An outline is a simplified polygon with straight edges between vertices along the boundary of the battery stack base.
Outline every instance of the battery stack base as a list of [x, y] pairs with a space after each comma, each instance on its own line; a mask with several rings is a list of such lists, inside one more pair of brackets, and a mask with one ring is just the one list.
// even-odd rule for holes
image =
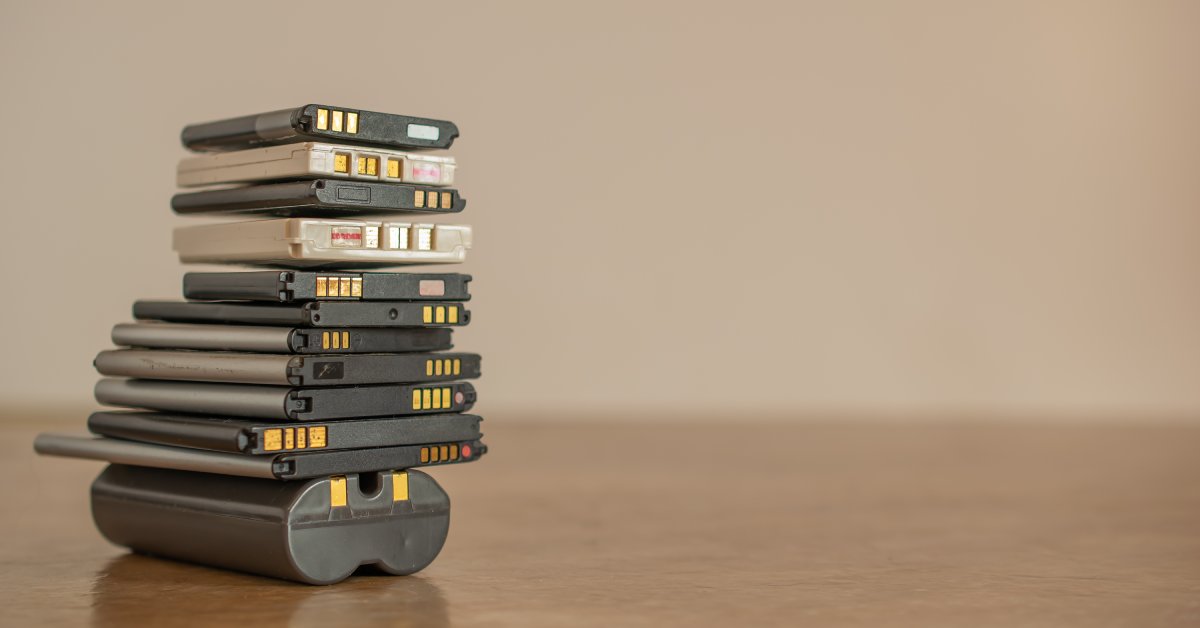
[[449, 496], [429, 475], [416, 471], [348, 475], [343, 478], [281, 483], [277, 481], [111, 464], [94, 482], [91, 489], [92, 512], [97, 528], [108, 540], [138, 552], [314, 584], [329, 584], [343, 580], [361, 566], [370, 566], [388, 574], [405, 575], [419, 571], [433, 561], [446, 541], [450, 514]]

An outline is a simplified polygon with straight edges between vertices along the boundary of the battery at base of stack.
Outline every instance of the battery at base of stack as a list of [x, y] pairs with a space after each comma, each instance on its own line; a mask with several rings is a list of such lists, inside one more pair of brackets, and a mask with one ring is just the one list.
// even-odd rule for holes
[[120, 348], [99, 353], [94, 364], [103, 376], [94, 393], [101, 404], [139, 409], [95, 412], [87, 422], [94, 437], [43, 434], [34, 443], [39, 453], [103, 460], [112, 464], [92, 486], [92, 510], [98, 530], [113, 543], [155, 555], [316, 584], [336, 583], [367, 564], [391, 574], [411, 574], [432, 562], [447, 539], [450, 499], [431, 477], [415, 468], [475, 461], [487, 451], [473, 406], [481, 363], [477, 354], [452, 352], [452, 328], [469, 324], [469, 274], [364, 272], [395, 265], [462, 262], [472, 243], [471, 227], [428, 223], [428, 215], [460, 213], [466, 202], [453, 188], [454, 158], [407, 151], [448, 147], [459, 131], [450, 122], [308, 104], [301, 108], [185, 127], [182, 138], [187, 148], [210, 152], [180, 162], [179, 185], [245, 185], [177, 194], [171, 203], [177, 213], [258, 218], [247, 221], [176, 228], [173, 245], [183, 262], [273, 265], [277, 270], [186, 274], [182, 301], [138, 301], [133, 307], [135, 322], [115, 325], [111, 338]]

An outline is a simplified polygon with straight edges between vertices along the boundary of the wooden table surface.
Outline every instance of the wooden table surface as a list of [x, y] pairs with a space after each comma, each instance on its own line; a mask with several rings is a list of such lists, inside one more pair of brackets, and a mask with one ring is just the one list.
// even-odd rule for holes
[[432, 566], [412, 577], [358, 576], [336, 586], [313, 587], [128, 554], [99, 538], [90, 521], [87, 488], [100, 463], [34, 457], [29, 443], [38, 429], [81, 430], [84, 413], [63, 420], [28, 416], [0, 424], [3, 514], [0, 624], [181, 625], [279, 625], [522, 626], [623, 625], [1167, 626], [1200, 625], [1200, 426], [1124, 425], [781, 423], [646, 423], [523, 424], [514, 418], [490, 417], [485, 426], [492, 453], [479, 463], [433, 470], [454, 501], [450, 541]]

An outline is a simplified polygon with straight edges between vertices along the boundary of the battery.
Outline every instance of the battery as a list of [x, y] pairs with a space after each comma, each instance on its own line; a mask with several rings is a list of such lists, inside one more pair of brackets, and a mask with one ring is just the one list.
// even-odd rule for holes
[[291, 268], [357, 268], [439, 263], [458, 263], [464, 261], [474, 239], [471, 228], [465, 225], [444, 225], [391, 221], [361, 221], [296, 218], [273, 219], [176, 227], [173, 233], [173, 248], [183, 263], [241, 264], [280, 266]]
[[426, 383], [479, 378], [481, 362], [479, 354], [462, 353], [358, 354], [307, 356], [234, 352], [180, 351], [149, 349], [118, 349], [101, 351], [94, 360], [94, 366], [101, 375], [164, 380], [173, 380], [293, 386], [337, 386], [388, 383]]
[[341, 327], [439, 327], [468, 325], [471, 314], [459, 303], [426, 302], [366, 301], [359, 302], [319, 301], [291, 304], [263, 304], [216, 302], [155, 301], [140, 300], [134, 303], [132, 311], [134, 318], [196, 323], [227, 323], [257, 325], [280, 325], [327, 328]]
[[451, 273], [349, 273], [293, 271], [253, 271], [245, 272], [185, 273], [183, 280], [183, 296], [191, 300], [212, 300], [284, 302], [319, 300], [425, 300], [456, 301], [470, 300], [469, 287], [470, 275]]
[[460, 412], [468, 411], [476, 401], [476, 389], [465, 381], [430, 385], [410, 384], [384, 384], [337, 387], [299, 387], [135, 379], [104, 378], [98, 381], [94, 389], [95, 398], [100, 404], [174, 412], [256, 418], [277, 421], [304, 421]]
[[372, 328], [314, 329], [249, 325], [190, 324], [153, 321], [117, 324], [112, 328], [111, 339], [115, 345], [151, 348], [257, 352], [283, 354], [390, 353], [444, 351], [452, 348], [452, 330], [447, 328]]
[[293, 427], [252, 420], [138, 411], [101, 411], [92, 413], [88, 419], [88, 430], [97, 435], [154, 444], [242, 454], [268, 454], [282, 451], [337, 450], [479, 440], [480, 436], [481, 417], [469, 414], [444, 414], [413, 417], [383, 417], [374, 419], [344, 420], [307, 424]]
[[182, 159], [177, 165], [177, 185], [183, 187], [279, 180], [331, 178], [439, 186], [453, 185], [457, 161], [452, 157], [431, 155], [357, 146], [311, 142], [289, 144], [251, 148], [230, 152], [206, 154]]
[[486, 452], [486, 447], [477, 441], [326, 451], [314, 450], [256, 455], [235, 454], [142, 443], [111, 438], [42, 433], [35, 438], [34, 447], [39, 454], [105, 461], [120, 464], [279, 480], [307, 479], [338, 474], [358, 473], [432, 465], [465, 463], [476, 460]]
[[335, 218], [394, 213], [458, 213], [464, 209], [466, 202], [455, 189], [423, 186], [328, 179], [316, 179], [177, 193], [171, 200], [172, 210], [183, 215], [219, 213], [224, 214], [262, 214], [287, 217]]
[[91, 486], [91, 511], [98, 530], [108, 541], [141, 553], [312, 584], [332, 584], [349, 577], [360, 565], [371, 565], [387, 574], [402, 575], [418, 572], [434, 560], [445, 542], [449, 525], [450, 501], [446, 493], [431, 477], [417, 470], [356, 474], [285, 483], [269, 480], [110, 464]]
[[181, 134], [181, 142], [187, 148], [198, 151], [217, 151], [256, 146], [295, 142], [308, 139], [415, 149], [447, 149], [460, 134], [455, 124], [449, 121], [317, 104], [309, 104], [305, 106], [185, 126]]
[[111, 464], [94, 482], [91, 489], [91, 509], [98, 531], [111, 542], [147, 554], [313, 584], [331, 584], [345, 579], [361, 565], [371, 565], [387, 574], [402, 575], [418, 572], [434, 560], [444, 544], [449, 524], [450, 501], [444, 490], [429, 476], [416, 470], [350, 475], [287, 483], [265, 480]]

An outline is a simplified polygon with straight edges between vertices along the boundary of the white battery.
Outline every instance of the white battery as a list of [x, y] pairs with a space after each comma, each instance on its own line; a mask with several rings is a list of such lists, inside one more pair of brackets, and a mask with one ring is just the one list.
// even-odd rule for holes
[[354, 268], [436, 263], [457, 263], [465, 260], [466, 252], [472, 245], [472, 232], [470, 226], [388, 221], [368, 221], [283, 218], [266, 220], [224, 223], [179, 227], [174, 230], [173, 247], [183, 263], [217, 263], [282, 266], [292, 268]]
[[194, 156], [182, 159], [177, 166], [177, 184], [182, 187], [285, 179], [333, 177], [388, 182], [445, 186], [453, 184], [456, 162], [453, 157], [431, 155], [365, 147], [309, 142], [297, 143]]

